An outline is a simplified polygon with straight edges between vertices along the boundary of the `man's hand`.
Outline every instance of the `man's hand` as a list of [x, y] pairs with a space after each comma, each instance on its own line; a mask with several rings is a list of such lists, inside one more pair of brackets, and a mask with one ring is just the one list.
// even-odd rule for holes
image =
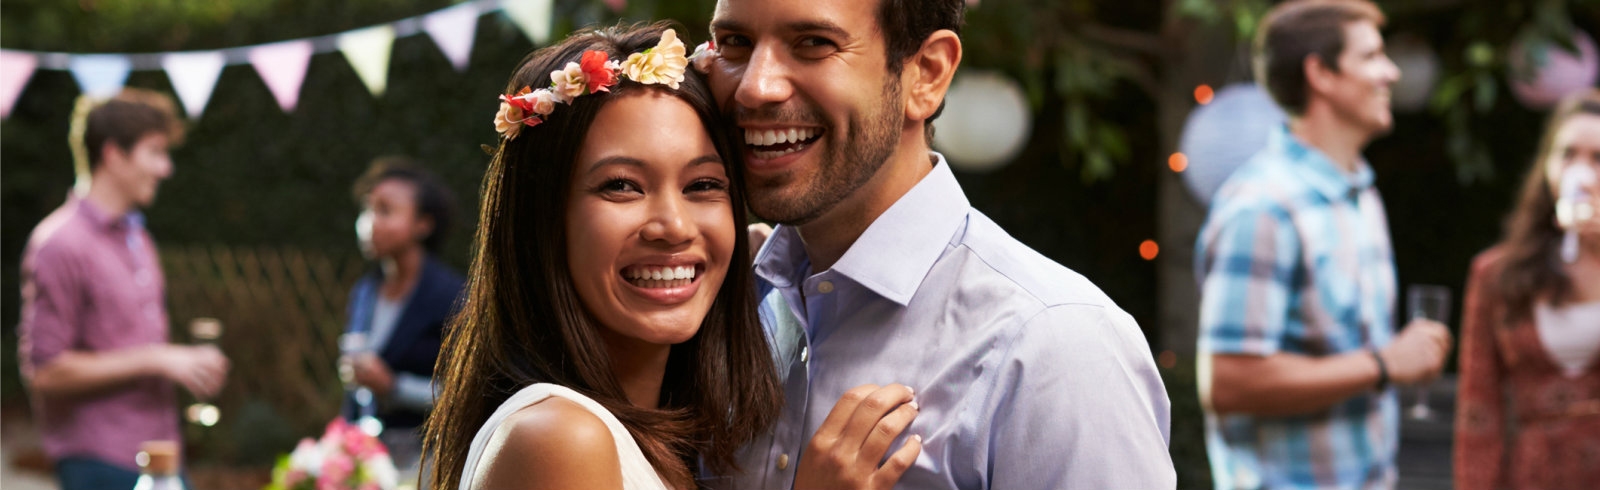
[[880, 466], [890, 445], [910, 424], [918, 412], [912, 389], [898, 384], [885, 386], [863, 385], [847, 391], [832, 409], [806, 447], [798, 464], [795, 490], [816, 489], [891, 489], [915, 460], [921, 449], [921, 436], [914, 435], [906, 439], [905, 444]]
[[216, 346], [210, 345], [187, 346], [183, 345], [168, 345], [162, 347], [160, 352], [162, 376], [182, 386], [197, 398], [208, 399], [215, 396], [224, 386], [229, 368], [229, 361]]
[[385, 398], [393, 390], [395, 381], [394, 375], [387, 365], [376, 355], [371, 353], [359, 354], [352, 359], [355, 382], [372, 390], [374, 395]]
[[1404, 328], [1390, 345], [1382, 349], [1379, 353], [1383, 360], [1390, 380], [1397, 384], [1410, 385], [1428, 381], [1438, 376], [1452, 345], [1452, 337], [1447, 327], [1437, 322], [1419, 319], [1413, 321]]

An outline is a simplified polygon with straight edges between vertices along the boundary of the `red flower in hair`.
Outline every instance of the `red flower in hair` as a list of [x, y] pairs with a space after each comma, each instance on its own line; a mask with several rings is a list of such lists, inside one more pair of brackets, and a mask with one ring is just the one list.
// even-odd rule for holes
[[617, 83], [617, 75], [607, 54], [599, 51], [590, 50], [584, 52], [580, 61], [581, 70], [584, 74], [587, 82], [588, 93], [609, 92], [608, 88]]

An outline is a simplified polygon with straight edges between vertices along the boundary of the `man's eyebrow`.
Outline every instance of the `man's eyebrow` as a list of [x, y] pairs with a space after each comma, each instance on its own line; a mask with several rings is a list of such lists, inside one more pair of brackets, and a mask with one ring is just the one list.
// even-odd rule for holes
[[[849, 32], [835, 23], [823, 20], [800, 20], [786, 23], [782, 25], [783, 31], [793, 33], [820, 32], [831, 34], [836, 37], [848, 39], [853, 37]], [[712, 31], [723, 31], [744, 32], [749, 31], [749, 27], [737, 21], [725, 19], [717, 19], [712, 21], [711, 26]]]

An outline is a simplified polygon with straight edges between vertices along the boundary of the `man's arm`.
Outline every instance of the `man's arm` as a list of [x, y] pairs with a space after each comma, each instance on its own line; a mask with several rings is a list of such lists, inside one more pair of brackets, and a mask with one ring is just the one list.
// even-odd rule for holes
[[20, 369], [24, 379], [36, 395], [51, 398], [83, 396], [114, 388], [140, 378], [163, 377], [183, 385], [192, 392], [203, 397], [209, 397], [219, 390], [225, 378], [228, 363], [219, 351], [213, 346], [198, 347], [154, 345], [111, 351], [92, 352], [75, 349], [83, 327], [81, 314], [83, 281], [76, 272], [74, 262], [58, 249], [44, 248], [29, 254], [23, 267], [21, 320], [18, 325]]
[[1056, 488], [1172, 489], [1177, 482], [1169, 451], [1170, 402], [1140, 329], [1124, 312], [1093, 305], [1066, 305], [1049, 308], [1026, 323], [1010, 346], [992, 396], [997, 398], [990, 436], [990, 488], [997, 490]]
[[[59, 353], [42, 365], [35, 368], [30, 379], [32, 388], [36, 394], [51, 398], [68, 398], [92, 394], [119, 386], [141, 378], [158, 377], [172, 379], [188, 387], [192, 384], [197, 385], [190, 390], [214, 395], [215, 388], [205, 389], [199, 374], [191, 374], [181, 368], [188, 355], [177, 350], [185, 347], [165, 345], [152, 345], [120, 350], [99, 352], [67, 351]], [[196, 377], [188, 383], [178, 380], [180, 376]]]

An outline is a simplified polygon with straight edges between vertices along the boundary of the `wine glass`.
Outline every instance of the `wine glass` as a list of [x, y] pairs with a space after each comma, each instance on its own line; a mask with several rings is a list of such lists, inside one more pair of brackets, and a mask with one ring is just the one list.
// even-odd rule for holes
[[[201, 317], [193, 319], [189, 326], [191, 341], [194, 345], [215, 345], [220, 337], [222, 330], [221, 322], [214, 318]], [[197, 397], [197, 401], [185, 408], [185, 418], [191, 423], [206, 427], [214, 426], [220, 419], [220, 410], [207, 400]]]
[[[1422, 319], [1434, 321], [1443, 324], [1448, 324], [1451, 302], [1451, 292], [1446, 286], [1418, 284], [1409, 286], [1407, 290], [1407, 298], [1408, 318], [1412, 321]], [[1416, 385], [1416, 399], [1407, 412], [1412, 419], [1421, 420], [1431, 419], [1434, 415], [1428, 403], [1429, 383], [1424, 382]]]
[[375, 437], [383, 432], [383, 423], [375, 417], [376, 405], [374, 395], [369, 388], [356, 384], [354, 361], [359, 356], [372, 354], [372, 349], [368, 335], [364, 332], [350, 332], [341, 335], [339, 341], [341, 352], [338, 369], [347, 393], [356, 405], [358, 417], [355, 424], [364, 432]]

